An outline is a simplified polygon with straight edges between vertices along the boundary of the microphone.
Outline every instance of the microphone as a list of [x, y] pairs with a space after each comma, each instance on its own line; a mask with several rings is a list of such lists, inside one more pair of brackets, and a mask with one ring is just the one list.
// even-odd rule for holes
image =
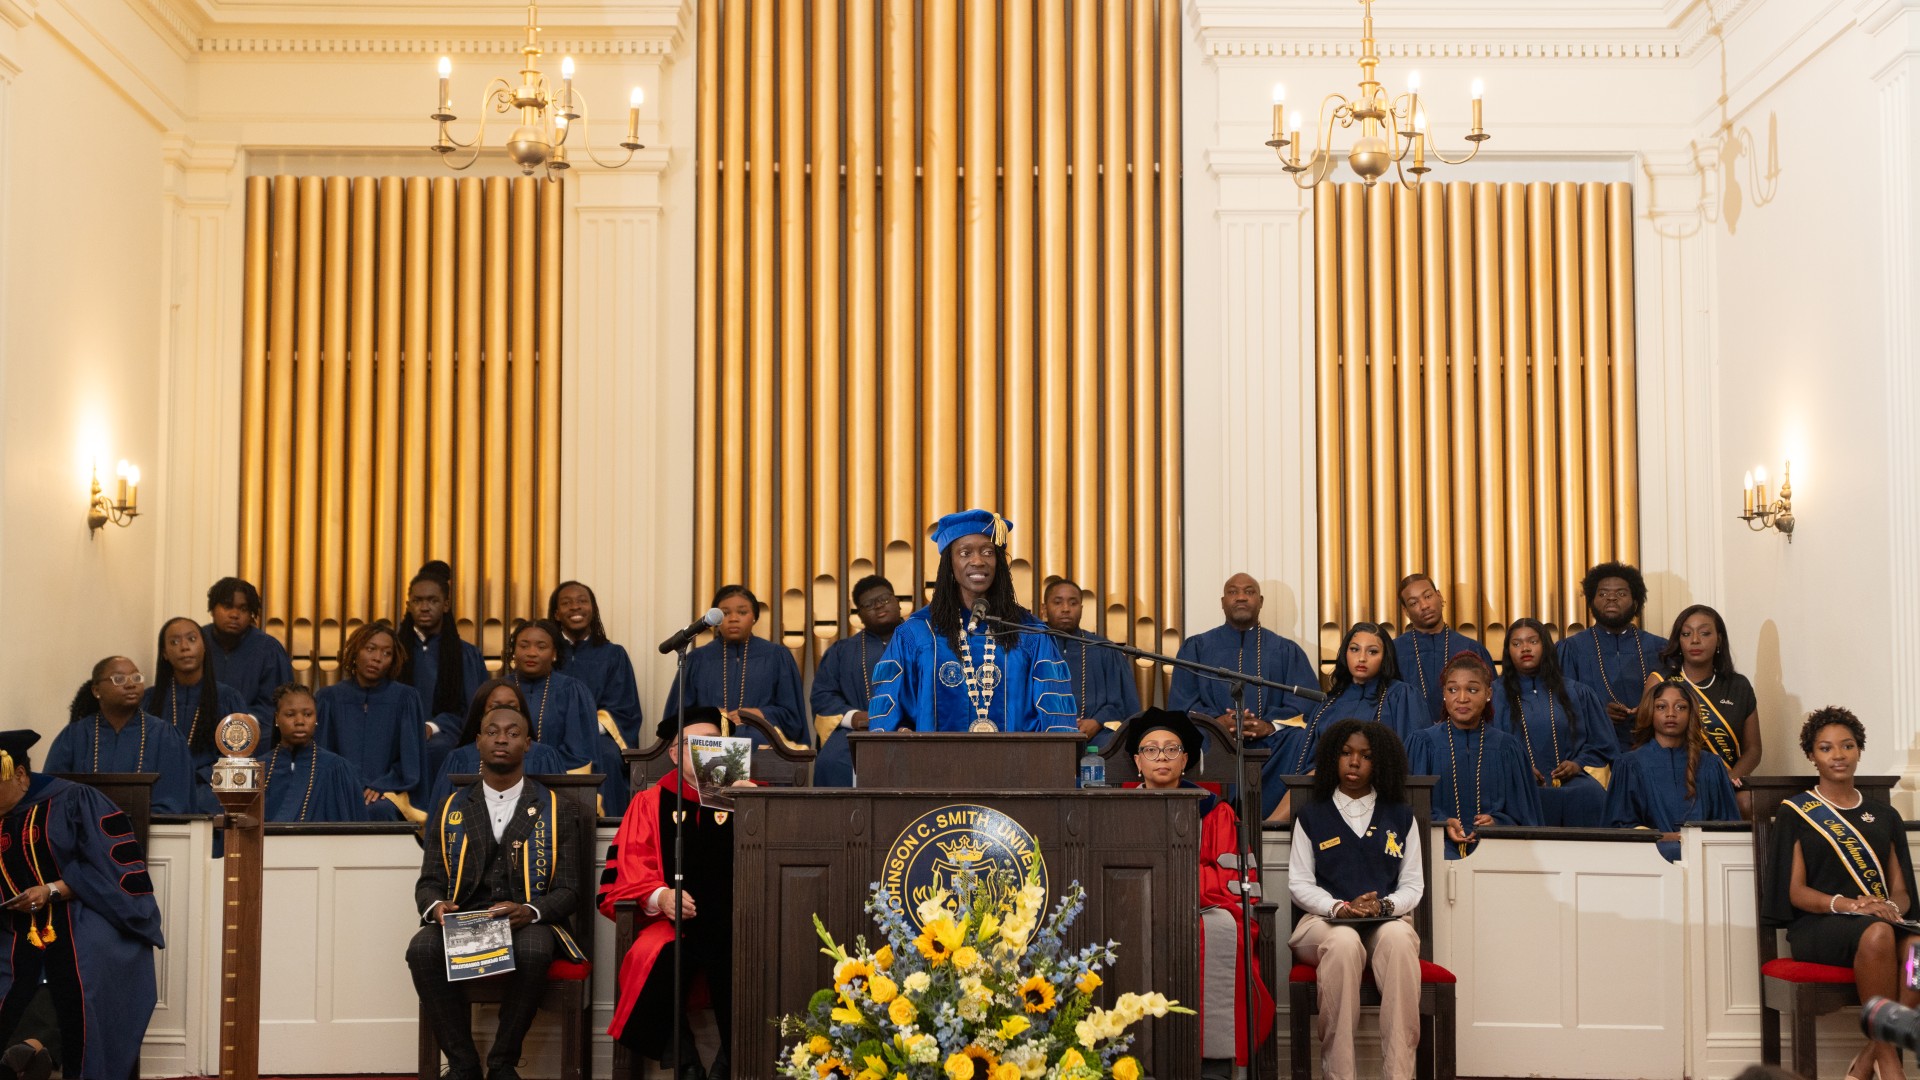
[[1906, 1007], [1886, 998], [1874, 997], [1867, 1002], [1861, 1012], [1861, 1029], [1870, 1039], [1892, 1043], [1910, 1050], [1920, 1051], [1920, 1011]]
[[689, 644], [700, 634], [713, 627], [717, 627], [723, 619], [722, 612], [716, 607], [710, 609], [697, 620], [660, 643], [659, 651], [662, 655], [675, 652]]
[[971, 613], [974, 619], [983, 621], [989, 618], [988, 611], [988, 603], [985, 598], [978, 598], [971, 607]]

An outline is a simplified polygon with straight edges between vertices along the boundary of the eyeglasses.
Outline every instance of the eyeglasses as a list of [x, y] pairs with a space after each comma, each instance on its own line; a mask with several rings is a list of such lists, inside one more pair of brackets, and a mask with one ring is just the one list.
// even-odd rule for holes
[[1185, 756], [1186, 752], [1182, 746], [1143, 746], [1137, 751], [1138, 755], [1149, 760], [1160, 761], [1174, 760], [1179, 757]]
[[143, 674], [137, 672], [130, 674], [112, 674], [104, 677], [104, 681], [109, 681], [113, 686], [122, 687], [130, 685], [137, 686], [144, 685], [146, 680]]

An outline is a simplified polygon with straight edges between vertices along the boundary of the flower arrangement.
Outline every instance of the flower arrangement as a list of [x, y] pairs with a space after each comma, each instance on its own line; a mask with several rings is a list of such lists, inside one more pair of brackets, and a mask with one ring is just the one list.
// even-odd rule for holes
[[1076, 881], [1048, 913], [1044, 888], [1031, 880], [1018, 889], [963, 870], [951, 891], [943, 889], [915, 908], [923, 929], [916, 935], [886, 889], [876, 882], [867, 905], [886, 941], [874, 951], [862, 935], [849, 950], [836, 943], [815, 915], [814, 924], [834, 965], [834, 987], [815, 992], [804, 1013], [781, 1019], [781, 1034], [798, 1038], [777, 1060], [780, 1075], [800, 1080], [1141, 1080], [1141, 1063], [1126, 1054], [1134, 1038], [1126, 1029], [1144, 1017], [1193, 1012], [1158, 994], [1121, 993], [1111, 1009], [1093, 1005], [1103, 969], [1116, 961], [1113, 941], [1071, 952], [1064, 946], [1066, 931], [1084, 907], [1085, 891]]

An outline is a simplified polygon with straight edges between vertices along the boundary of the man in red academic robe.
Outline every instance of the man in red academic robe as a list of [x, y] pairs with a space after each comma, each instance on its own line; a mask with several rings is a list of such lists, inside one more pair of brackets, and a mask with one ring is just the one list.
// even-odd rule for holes
[[[702, 1070], [683, 1025], [682, 1058], [676, 1073], [678, 1080], [727, 1080], [730, 1076], [733, 865], [732, 814], [702, 806], [690, 762], [682, 763], [678, 742], [668, 752], [678, 767], [632, 800], [616, 836], [598, 896], [599, 910], [611, 920], [617, 902], [633, 901], [639, 904], [638, 932], [618, 971], [619, 996], [608, 1034], [641, 1055], [665, 1062], [672, 1044], [674, 901], [671, 865], [675, 828], [683, 828], [683, 885], [680, 895], [682, 984], [677, 990], [683, 1003], [695, 978], [703, 976], [719, 1030], [719, 1050], [710, 1069]], [[685, 711], [685, 736], [722, 735], [722, 713], [715, 707], [691, 707]], [[677, 714], [662, 720], [655, 730], [661, 739], [673, 740], [683, 718]]]

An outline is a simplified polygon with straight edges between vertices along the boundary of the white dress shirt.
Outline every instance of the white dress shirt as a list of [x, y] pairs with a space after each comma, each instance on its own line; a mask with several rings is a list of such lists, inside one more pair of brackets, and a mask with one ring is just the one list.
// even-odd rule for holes
[[[1293, 828], [1287, 873], [1292, 899], [1304, 912], [1329, 918], [1343, 899], [1334, 897], [1318, 885], [1315, 875], [1315, 845], [1297, 822]], [[1404, 854], [1395, 890], [1387, 897], [1397, 914], [1408, 914], [1424, 896], [1420, 838], [1425, 825], [1416, 818], [1403, 844]], [[1376, 796], [1372, 791], [1356, 800], [1336, 790], [1333, 801], [1348, 829], [1357, 837], [1364, 837], [1374, 815]]]
[[482, 788], [486, 800], [493, 837], [497, 844], [500, 840], [524, 791], [524, 778], [507, 789], [497, 791], [483, 783]]

